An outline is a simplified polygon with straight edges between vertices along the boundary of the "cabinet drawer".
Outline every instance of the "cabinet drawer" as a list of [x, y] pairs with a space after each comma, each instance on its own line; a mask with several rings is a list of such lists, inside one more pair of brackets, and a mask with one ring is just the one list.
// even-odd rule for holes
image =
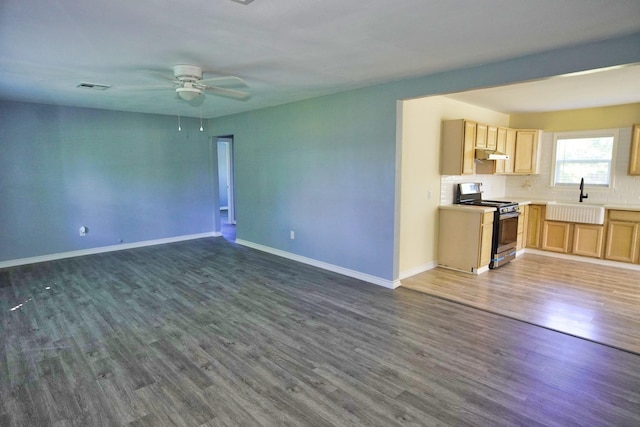
[[623, 221], [636, 222], [640, 222], [640, 212], [635, 211], [611, 210], [609, 210], [609, 220], [614, 221]]

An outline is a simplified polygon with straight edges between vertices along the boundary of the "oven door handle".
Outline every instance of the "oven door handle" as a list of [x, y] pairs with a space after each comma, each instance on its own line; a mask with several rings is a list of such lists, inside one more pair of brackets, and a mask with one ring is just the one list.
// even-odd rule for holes
[[509, 212], [511, 213], [500, 214], [499, 217], [500, 220], [511, 218], [515, 218], [519, 216], [521, 214], [518, 212]]

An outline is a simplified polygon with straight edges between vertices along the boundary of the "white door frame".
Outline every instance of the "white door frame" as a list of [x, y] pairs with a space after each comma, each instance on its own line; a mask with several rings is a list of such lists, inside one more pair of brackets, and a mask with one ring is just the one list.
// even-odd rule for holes
[[222, 145], [225, 149], [226, 158], [227, 184], [228, 219], [230, 224], [236, 224], [235, 209], [235, 200], [234, 196], [235, 192], [234, 186], [233, 159], [233, 137], [217, 137], [217, 143]]

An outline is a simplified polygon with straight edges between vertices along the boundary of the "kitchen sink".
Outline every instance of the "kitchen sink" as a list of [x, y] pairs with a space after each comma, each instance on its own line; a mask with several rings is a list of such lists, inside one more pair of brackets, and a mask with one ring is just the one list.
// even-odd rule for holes
[[604, 224], [605, 210], [604, 205], [598, 204], [581, 203], [575, 202], [548, 202], [546, 206], [546, 212], [545, 219], [549, 220], [591, 224]]

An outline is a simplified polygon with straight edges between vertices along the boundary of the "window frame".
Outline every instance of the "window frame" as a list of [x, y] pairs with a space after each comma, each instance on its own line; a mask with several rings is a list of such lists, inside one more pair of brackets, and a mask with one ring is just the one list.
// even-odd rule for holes
[[615, 173], [617, 150], [619, 135], [619, 129], [613, 129], [602, 129], [579, 131], [573, 131], [555, 132], [553, 135], [553, 142], [552, 161], [550, 179], [550, 187], [559, 189], [571, 187], [580, 183], [556, 183], [557, 153], [559, 139], [574, 139], [604, 137], [613, 137], [613, 142], [611, 152], [611, 156], [609, 172], [609, 185], [585, 183], [585, 188], [599, 189], [604, 190], [613, 189], [615, 182]]

